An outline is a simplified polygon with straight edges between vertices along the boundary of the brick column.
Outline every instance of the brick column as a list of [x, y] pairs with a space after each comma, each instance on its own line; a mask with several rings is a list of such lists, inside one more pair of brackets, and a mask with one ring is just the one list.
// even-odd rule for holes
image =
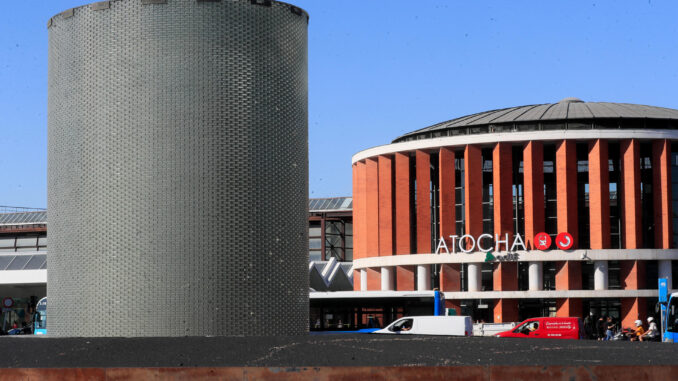
[[588, 156], [589, 168], [589, 203], [590, 225], [590, 241], [591, 249], [607, 249], [611, 246], [609, 191], [609, 174], [608, 151], [608, 144], [606, 140], [597, 139], [589, 143], [589, 152]]
[[582, 300], [575, 298], [562, 298], [556, 300], [556, 309], [557, 307], [556, 316], [559, 317], [576, 317], [583, 318], [582, 305]]
[[465, 233], [477, 237], [482, 234], [483, 225], [482, 218], [482, 157], [480, 148], [472, 145], [467, 145], [464, 152], [465, 178]]
[[378, 256], [379, 250], [379, 192], [378, 169], [377, 161], [373, 159], [366, 159], [366, 195], [365, 199], [366, 219], [366, 248], [365, 257], [371, 257]]
[[[456, 221], [455, 208], [455, 154], [453, 150], [446, 148], [441, 148], [439, 152], [439, 174], [440, 204], [440, 231], [439, 235], [444, 238], [451, 250], [451, 241], [448, 236], [455, 234], [455, 225]], [[442, 264], [440, 270], [440, 287], [442, 291], [461, 291], [461, 280], [460, 278], [461, 264]]]
[[461, 279], [460, 275], [461, 271], [461, 264], [440, 264], [440, 281], [441, 291], [461, 291]]
[[664, 249], [669, 249], [672, 245], [672, 237], [673, 233], [671, 215], [672, 217], [671, 188], [671, 145], [668, 139], [653, 141], [652, 154], [652, 158], [654, 209], [655, 235], [655, 248]]
[[[395, 153], [395, 163], [395, 254], [410, 254], [414, 251], [412, 249], [411, 232], [411, 200], [412, 196], [410, 191], [413, 180], [410, 175], [410, 158], [408, 154], [404, 153]], [[396, 289], [400, 291], [410, 291], [414, 290], [414, 270], [412, 266], [398, 266], [396, 272]]]
[[641, 223], [642, 219], [640, 187], [639, 147], [640, 143], [635, 139], [625, 140], [620, 143], [621, 153], [622, 185], [622, 214], [621, 212], [623, 230], [622, 236], [624, 248], [629, 249], [634, 249], [642, 247], [642, 236]]
[[[576, 144], [570, 140], [563, 140], [556, 146], [556, 180], [557, 202], [557, 224], [559, 232], [567, 232], [571, 234], [574, 240], [574, 249], [578, 246], [577, 181]], [[557, 261], [556, 266], [556, 290], [576, 290], [581, 289], [581, 263], [577, 261]], [[581, 300], [569, 298], [556, 299], [557, 309], [557, 316], [569, 316], [576, 317], [581, 314]]]
[[[357, 162], [353, 168], [353, 210], [354, 236], [354, 259], [365, 258], [366, 236], [366, 211], [365, 207], [366, 187], [366, 166], [365, 162]], [[358, 291], [361, 290], [361, 275], [359, 270], [356, 270], [353, 277], [354, 290]]]
[[379, 215], [378, 231], [379, 237], [379, 256], [388, 256], [393, 255], [394, 251], [393, 218], [393, 171], [392, 158], [389, 156], [379, 156], [378, 161], [378, 195], [379, 199], [378, 203]]
[[518, 299], [499, 299], [495, 301], [493, 310], [494, 316], [494, 323], [513, 322], [518, 322]]
[[647, 303], [645, 298], [621, 298], [621, 317], [622, 321], [621, 323], [623, 328], [630, 327], [635, 328], [634, 320], [642, 320], [646, 326]]
[[[626, 261], [620, 261], [620, 278], [622, 282], [622, 288], [625, 290], [633, 290], [644, 289], [646, 285], [645, 278], [645, 261], [624, 260]], [[623, 327], [632, 326], [634, 321], [638, 319], [645, 320], [646, 308], [646, 303], [645, 298], [622, 298], [622, 309], [621, 311]]]
[[524, 198], [525, 244], [531, 249], [533, 246], [532, 242], [535, 235], [540, 232], [544, 232], [545, 218], [544, 184], [543, 163], [543, 143], [536, 141], [531, 141], [525, 145], [523, 150]]
[[576, 146], [574, 141], [570, 140], [563, 140], [557, 145], [556, 152], [556, 174], [557, 206], [557, 224], [559, 232], [569, 232], [572, 236], [574, 240], [574, 248], [578, 248], [578, 225], [577, 202], [577, 175]]
[[431, 242], [431, 213], [430, 190], [430, 155], [424, 151], [416, 150], [416, 190], [417, 200], [416, 204], [417, 238], [417, 253], [432, 253]]
[[[622, 223], [623, 229], [622, 236], [624, 248], [633, 249], [642, 248], [642, 217], [640, 187], [640, 165], [639, 160], [640, 142], [634, 138], [620, 142], [622, 179]], [[620, 262], [620, 277], [622, 281], [623, 289], [639, 289], [644, 287], [645, 279], [645, 262], [629, 260]], [[622, 326], [633, 326], [633, 322], [640, 317], [644, 317], [645, 311], [643, 300], [639, 298], [622, 298]]]
[[555, 278], [556, 284], [556, 290], [577, 290], [581, 289], [581, 266], [579, 261], [558, 261], [556, 264], [556, 274]]
[[[622, 282], [622, 288], [625, 290], [635, 290], [644, 289], [646, 285], [645, 278], [645, 261], [623, 260], [625, 261], [619, 261], [620, 267], [620, 278]], [[653, 290], [657, 285], [651, 285]]]
[[[510, 249], [510, 243], [514, 233], [513, 219], [512, 156], [512, 148], [510, 144], [506, 143], [497, 143], [493, 150], [493, 169], [494, 233], [503, 238], [507, 233], [509, 236], [509, 241], [504, 248], [499, 248], [506, 250]], [[493, 265], [493, 289], [496, 291], [513, 291], [518, 289], [518, 285], [517, 262], [500, 262]], [[503, 303], [504, 307], [510, 301], [504, 301]]]
[[439, 152], [439, 164], [440, 214], [440, 230], [439, 235], [445, 238], [446, 242], [450, 245], [449, 235], [455, 234], [455, 225], [456, 221], [455, 208], [455, 153], [451, 149], [445, 148], [441, 148]]
[[[379, 255], [379, 183], [378, 164], [376, 159], [366, 159], [366, 202], [365, 206], [366, 210], [366, 257], [374, 257]], [[367, 279], [368, 283], [367, 290], [380, 290], [381, 286], [380, 273], [379, 269], [373, 269], [371, 268], [367, 270]]]
[[494, 233], [502, 237], [507, 233], [512, 237], [514, 232], [513, 225], [513, 203], [512, 174], [512, 156], [511, 145], [507, 143], [497, 143], [493, 150], [493, 190], [494, 214], [493, 218], [494, 222]]
[[[430, 154], [424, 151], [418, 150], [415, 152], [416, 166], [416, 194], [417, 198], [416, 205], [416, 211], [417, 253], [429, 253], [433, 252], [431, 240], [431, 173], [431, 168]], [[421, 291], [430, 290], [430, 265], [417, 265], [417, 290]]]
[[367, 290], [372, 291], [376, 291], [381, 290], [381, 273], [380, 268], [367, 268]]

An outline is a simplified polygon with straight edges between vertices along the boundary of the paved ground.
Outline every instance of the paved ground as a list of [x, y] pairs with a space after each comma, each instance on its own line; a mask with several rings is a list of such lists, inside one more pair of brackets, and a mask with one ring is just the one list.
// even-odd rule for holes
[[253, 338], [231, 337], [183, 338], [72, 338], [68, 339], [24, 336], [0, 336], [0, 367], [40, 368], [129, 367], [293, 367], [360, 366], [528, 365], [533, 366], [565, 365], [569, 366], [614, 365], [678, 365], [677, 345], [664, 343], [610, 342], [560, 340], [503, 339], [491, 337], [464, 338], [415, 336], [403, 337], [361, 334], [334, 334], [297, 337], [265, 337]]

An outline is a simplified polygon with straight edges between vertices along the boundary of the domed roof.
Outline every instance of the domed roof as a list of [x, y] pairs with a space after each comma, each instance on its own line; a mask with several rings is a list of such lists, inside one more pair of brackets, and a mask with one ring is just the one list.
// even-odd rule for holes
[[556, 103], [520, 106], [482, 112], [461, 117], [443, 122], [411, 132], [397, 138], [392, 142], [397, 142], [405, 140], [410, 140], [413, 136], [433, 132], [474, 126], [508, 124], [523, 124], [547, 122], [578, 122], [605, 119], [649, 119], [678, 121], [678, 110], [652, 106], [622, 103], [596, 102], [585, 102], [577, 98], [566, 98]]

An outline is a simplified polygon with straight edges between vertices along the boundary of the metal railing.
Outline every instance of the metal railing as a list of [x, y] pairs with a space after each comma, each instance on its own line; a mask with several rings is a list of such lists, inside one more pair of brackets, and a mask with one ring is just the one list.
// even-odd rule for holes
[[0, 213], [13, 213], [28, 212], [43, 211], [47, 210], [44, 208], [36, 208], [24, 207], [10, 206], [6, 206], [0, 205]]

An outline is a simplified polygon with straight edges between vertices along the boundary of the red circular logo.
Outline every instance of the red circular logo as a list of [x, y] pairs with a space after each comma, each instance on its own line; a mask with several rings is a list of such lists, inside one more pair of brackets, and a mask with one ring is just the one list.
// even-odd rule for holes
[[547, 234], [548, 233], [543, 232], [536, 234], [534, 237], [534, 241], [533, 243], [535, 248], [541, 250], [546, 250], [550, 248], [552, 242], [551, 237]]
[[557, 235], [555, 242], [557, 247], [562, 250], [566, 250], [570, 249], [573, 245], [574, 241], [572, 235], [566, 232], [562, 232]]

